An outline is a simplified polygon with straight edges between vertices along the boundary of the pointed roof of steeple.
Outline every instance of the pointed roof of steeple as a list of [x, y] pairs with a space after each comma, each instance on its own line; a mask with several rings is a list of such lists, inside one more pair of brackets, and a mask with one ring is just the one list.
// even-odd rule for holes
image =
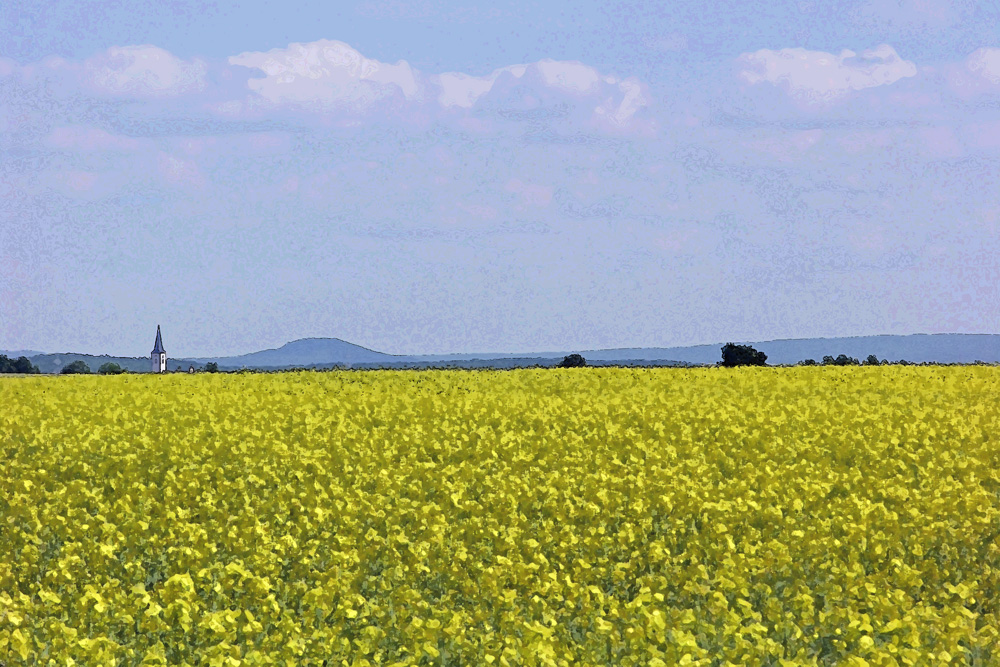
[[161, 336], [160, 327], [158, 324], [154, 348], [150, 354], [164, 354], [165, 350], [163, 346]]

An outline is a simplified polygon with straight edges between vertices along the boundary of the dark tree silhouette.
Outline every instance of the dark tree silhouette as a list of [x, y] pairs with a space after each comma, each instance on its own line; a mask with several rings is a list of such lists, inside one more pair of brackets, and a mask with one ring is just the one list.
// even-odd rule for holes
[[19, 356], [13, 363], [14, 372], [28, 374], [37, 374], [41, 372], [38, 367], [32, 364], [28, 358], [24, 356]]
[[121, 367], [116, 363], [112, 362], [107, 362], [99, 366], [98, 373], [104, 375], [114, 375], [121, 374], [123, 371]]
[[563, 359], [557, 366], [561, 368], [569, 368], [582, 367], [586, 366], [586, 362], [585, 358], [578, 354], [570, 354]]
[[219, 370], [217, 362], [209, 362], [205, 365], [204, 370], [206, 372], [213, 373], [217, 373]]
[[874, 366], [879, 365], [879, 361], [876, 355], [872, 354], [864, 360], [864, 365]]
[[14, 360], [9, 359], [6, 355], [0, 355], [0, 373], [36, 374], [40, 372], [38, 368], [32, 364], [30, 360], [25, 356], [21, 356]]
[[728, 343], [721, 348], [723, 361], [722, 359], [721, 365], [725, 367], [748, 366], [765, 366], [767, 357], [764, 353], [756, 350], [752, 347], [747, 345], [737, 345], [732, 343]]
[[76, 360], [61, 369], [60, 374], [90, 374], [91, 370], [85, 362], [81, 360]]

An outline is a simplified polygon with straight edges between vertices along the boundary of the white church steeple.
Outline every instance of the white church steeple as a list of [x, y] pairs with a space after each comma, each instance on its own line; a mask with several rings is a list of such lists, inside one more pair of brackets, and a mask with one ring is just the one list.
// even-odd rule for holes
[[158, 324], [154, 348], [151, 353], [152, 373], [161, 373], [166, 371], [166, 353], [162, 343], [160, 328]]

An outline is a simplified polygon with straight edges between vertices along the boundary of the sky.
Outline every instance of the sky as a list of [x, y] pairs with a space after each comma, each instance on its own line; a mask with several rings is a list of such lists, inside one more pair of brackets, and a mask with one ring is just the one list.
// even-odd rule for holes
[[733, 1], [472, 3], [440, 0], [287, 3], [93, 0], [8, 0], [0, 5], [0, 349], [145, 356], [160, 324], [168, 356], [238, 355], [306, 337], [334, 337], [395, 354], [577, 350], [879, 334], [1000, 332], [1000, 5], [969, 0]]

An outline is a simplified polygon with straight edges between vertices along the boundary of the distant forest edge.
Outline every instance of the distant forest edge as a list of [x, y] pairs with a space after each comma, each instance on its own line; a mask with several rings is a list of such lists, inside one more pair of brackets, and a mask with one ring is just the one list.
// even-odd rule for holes
[[[334, 368], [492, 368], [555, 367], [569, 354], [582, 354], [588, 366], [671, 366], [678, 367], [714, 365], [720, 361], [723, 343], [671, 348], [636, 348], [529, 353], [484, 353], [441, 355], [393, 355], [375, 351], [334, 338], [309, 338], [291, 342], [281, 347], [233, 357], [187, 358], [168, 358], [167, 371], [203, 370], [208, 363], [216, 363], [219, 370], [279, 370], [293, 368], [329, 369]], [[758, 342], [738, 341], [766, 354], [766, 365], [794, 365], [810, 359], [820, 363], [826, 357], [846, 356], [863, 360], [871, 355], [890, 362], [907, 361], [911, 363], [1000, 363], [1000, 334], [915, 334], [853, 337], [780, 340]], [[151, 372], [150, 357], [124, 357], [70, 353], [36, 354], [27, 357], [41, 373], [56, 374], [73, 362], [82, 361], [95, 373], [104, 364], [117, 364], [121, 369], [138, 373]]]

